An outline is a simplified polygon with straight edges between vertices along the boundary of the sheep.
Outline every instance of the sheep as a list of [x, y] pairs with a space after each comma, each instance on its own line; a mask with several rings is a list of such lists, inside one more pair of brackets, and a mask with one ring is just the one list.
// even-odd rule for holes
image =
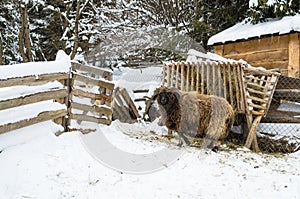
[[167, 128], [177, 132], [179, 136], [179, 141], [178, 146], [182, 146], [183, 141], [188, 145], [190, 145], [190, 140], [184, 135], [188, 135], [192, 137], [201, 136], [206, 136], [210, 142], [206, 146], [216, 151], [222, 140], [223, 140], [227, 137], [234, 122], [234, 111], [231, 105], [223, 98], [211, 95], [198, 94], [197, 92], [184, 92], [174, 88], [158, 87], [151, 98], [158, 101], [160, 111], [164, 112], [162, 115], [162, 121], [164, 121]]

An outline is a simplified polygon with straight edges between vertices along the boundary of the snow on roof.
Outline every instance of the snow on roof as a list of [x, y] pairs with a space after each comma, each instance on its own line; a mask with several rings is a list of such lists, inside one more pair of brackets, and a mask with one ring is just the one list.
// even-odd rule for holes
[[244, 21], [233, 26], [211, 37], [208, 41], [208, 45], [213, 45], [213, 44], [230, 42], [231, 41], [244, 40], [252, 38], [259, 37], [263, 35], [267, 35], [278, 34], [280, 35], [285, 34], [292, 32], [300, 32], [300, 14], [298, 14], [294, 16], [288, 16], [284, 17], [280, 20], [276, 19], [270, 19], [269, 21], [261, 23], [256, 24], [246, 23], [245, 19]]

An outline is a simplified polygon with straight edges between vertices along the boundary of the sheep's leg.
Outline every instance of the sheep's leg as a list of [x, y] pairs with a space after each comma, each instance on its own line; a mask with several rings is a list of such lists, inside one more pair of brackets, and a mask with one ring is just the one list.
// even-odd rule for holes
[[218, 141], [212, 140], [210, 144], [209, 144], [207, 148], [212, 148], [210, 149], [214, 152], [217, 152], [219, 150], [221, 143], [222, 142]]
[[179, 147], [181, 147], [183, 144], [181, 137], [179, 137], [179, 141], [177, 145]]
[[187, 137], [181, 132], [178, 132], [179, 138], [180, 138], [179, 141], [178, 146], [182, 146], [183, 143], [182, 140], [183, 139], [187, 146], [188, 145], [189, 146], [191, 144]]

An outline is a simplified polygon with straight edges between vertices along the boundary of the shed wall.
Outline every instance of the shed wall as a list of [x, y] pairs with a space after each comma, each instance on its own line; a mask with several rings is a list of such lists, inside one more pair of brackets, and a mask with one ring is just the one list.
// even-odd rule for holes
[[237, 60], [242, 59], [246, 61], [253, 66], [259, 67], [260, 66], [264, 67], [267, 69], [272, 69], [277, 68], [281, 69], [283, 75], [287, 75], [293, 77], [299, 77], [300, 53], [300, 41], [299, 37], [300, 33], [294, 33], [290, 34], [264, 37], [260, 38], [217, 45], [214, 45], [215, 53], [226, 58], [229, 58]]

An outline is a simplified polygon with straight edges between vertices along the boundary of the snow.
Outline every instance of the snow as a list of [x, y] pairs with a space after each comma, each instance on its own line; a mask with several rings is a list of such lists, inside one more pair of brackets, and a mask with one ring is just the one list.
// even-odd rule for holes
[[[89, 136], [93, 134], [82, 135], [78, 132], [65, 133], [58, 137], [52, 134], [60, 128], [52, 122], [45, 122], [36, 125], [0, 135], [0, 162], [1, 166], [0, 175], [0, 193], [3, 198], [118, 198], [218, 198], [264, 198], [300, 198], [299, 160], [300, 153], [278, 157], [269, 155], [256, 154], [243, 150], [215, 153], [192, 148], [186, 149], [184, 154], [174, 163], [156, 172], [140, 175], [135, 175], [113, 170], [93, 158], [82, 143], [82, 136]], [[95, 126], [97, 130], [94, 134], [105, 134], [118, 147], [132, 151], [136, 148], [141, 152], [147, 153], [153, 149], [161, 148], [161, 143], [148, 142], [136, 139], [131, 139], [124, 135], [113, 126]]]
[[280, 19], [271, 19], [266, 22], [255, 24], [247, 23], [246, 20], [231, 27], [211, 37], [208, 41], [208, 45], [212, 45], [214, 44], [221, 43], [232, 42], [240, 40], [244, 40], [262, 36], [265, 35], [280, 34], [278, 35], [286, 34], [292, 32], [300, 32], [300, 14], [293, 16], [287, 16]]
[[[249, 0], [249, 7], [256, 6], [258, 6], [258, 0]], [[272, 5], [277, 2], [274, 0], [267, 0], [266, 4], [268, 5]]]
[[69, 67], [70, 69], [71, 64], [69, 56], [64, 53], [65, 52], [60, 50], [57, 54], [56, 60], [54, 61], [47, 62], [47, 64], [44, 63], [46, 62], [31, 62], [19, 64], [11, 65], [0, 65], [0, 80], [3, 80], [16, 77], [36, 76], [38, 79], [38, 76], [43, 74], [60, 73], [65, 73], [69, 72]]
[[20, 86], [8, 87], [0, 88], [0, 101], [16, 98], [32, 94], [39, 92], [43, 92], [52, 90], [56, 90], [64, 88], [64, 86], [60, 83], [56, 81], [52, 82], [50, 82], [42, 85], [34, 86]]
[[188, 54], [188, 56], [186, 60], [188, 62], [198, 62], [202, 60], [216, 61], [227, 62], [237, 62], [234, 60], [225, 58], [213, 53], [208, 52], [206, 53], [200, 52], [193, 49], [190, 49], [187, 54]]
[[[50, 121], [40, 123], [0, 135], [0, 198], [37, 198], [41, 199], [56, 198], [178, 198], [276, 198], [300, 198], [300, 151], [292, 154], [282, 155], [270, 155], [255, 153], [243, 148], [235, 150], [222, 150], [217, 153], [204, 149], [189, 147], [178, 148], [175, 144], [179, 140], [164, 141], [158, 137], [167, 133], [164, 127], [158, 126], [156, 122], [148, 123], [140, 121], [134, 124], [124, 124], [116, 120], [109, 126], [83, 122], [79, 124], [73, 121], [72, 126], [79, 128], [93, 130], [88, 134], [83, 134], [78, 131], [68, 132], [56, 137], [55, 133], [62, 130], [62, 127]], [[155, 67], [142, 69], [119, 68], [121, 69], [114, 71], [114, 81], [129, 90], [139, 88], [148, 88], [152, 90], [160, 80], [161, 68]], [[12, 111], [0, 112], [0, 118], [7, 122], [9, 117], [18, 116], [26, 118], [31, 117], [30, 113], [39, 108], [51, 109], [61, 105], [49, 101], [30, 105], [22, 106], [22, 109]], [[52, 61], [48, 64], [44, 63], [44, 68], [52, 67]]]
[[30, 104], [14, 108], [2, 110], [1, 109], [0, 114], [2, 116], [0, 119], [0, 125], [11, 123], [22, 120], [24, 120], [35, 117], [42, 112], [66, 109], [66, 106], [57, 102], [53, 102], [53, 100], [47, 100], [49, 101], [44, 101], [32, 104]]

